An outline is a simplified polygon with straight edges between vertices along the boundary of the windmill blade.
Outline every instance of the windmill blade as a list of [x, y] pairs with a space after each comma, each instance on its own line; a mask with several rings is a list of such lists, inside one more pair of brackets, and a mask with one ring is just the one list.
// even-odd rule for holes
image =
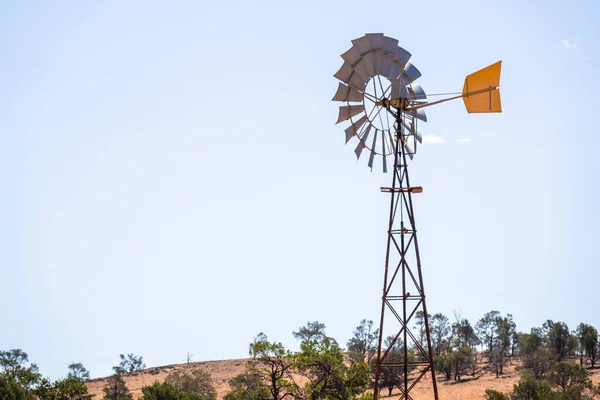
[[422, 109], [412, 110], [413, 119], [414, 118], [418, 119], [424, 122], [427, 122], [427, 118], [424, 110]]
[[370, 49], [373, 50], [383, 49], [384, 39], [384, 35], [381, 33], [369, 33], [365, 35], [370, 46]]
[[339, 81], [338, 86], [336, 93], [332, 99], [332, 101], [339, 101], [358, 102], [362, 102], [364, 98], [363, 94], [357, 90], [345, 85]]
[[408, 79], [411, 83], [420, 77], [421, 75], [420, 71], [413, 65], [413, 64], [409, 63], [405, 66], [404, 70], [404, 74]]
[[408, 89], [410, 93], [410, 98], [413, 100], [423, 100], [427, 98], [425, 93], [421, 86], [417, 83], [411, 83], [408, 87]]
[[342, 59], [347, 63], [351, 65], [354, 65], [360, 60], [361, 56], [360, 52], [353, 46], [341, 55]]
[[371, 151], [369, 159], [368, 165], [371, 169], [372, 170], [373, 165], [374, 157], [376, 153], [375, 149], [378, 132], [378, 129], [374, 127], [375, 131], [371, 148]]
[[352, 40], [353, 46], [359, 51], [362, 56], [372, 50], [368, 37], [365, 34], [365, 36]]
[[355, 153], [357, 157], [357, 161], [358, 161], [362, 152], [362, 151], [366, 146], [365, 144], [370, 132], [371, 126], [371, 124], [367, 124], [365, 131], [362, 137], [359, 137], [359, 142], [355, 150]]
[[394, 51], [395, 57], [394, 56], [395, 59], [400, 65], [404, 67], [408, 62], [411, 57], [411, 53], [410, 53], [401, 47], [397, 46]]
[[349, 119], [354, 116], [362, 112], [364, 112], [364, 105], [351, 105], [349, 106], [340, 106], [339, 109], [339, 116], [337, 121], [336, 124]]
[[346, 138], [346, 144], [353, 136], [357, 135], [358, 131], [367, 120], [367, 116], [363, 115], [360, 119], [352, 124], [345, 130]]
[[349, 63], [345, 62], [344, 62], [342, 66], [340, 68], [333, 76], [337, 79], [345, 83], [347, 83], [351, 77], [354, 71], [352, 67]]
[[391, 66], [390, 71], [386, 77], [390, 80], [397, 79], [400, 75], [402, 72], [403, 68], [398, 63], [394, 61]]
[[380, 72], [378, 71], [381, 76], [387, 77], [390, 73], [391, 68], [394, 63], [392, 57], [386, 54], [383, 54], [383, 61]]
[[408, 143], [405, 145], [404, 146], [405, 154], [408, 155], [411, 160], [413, 159], [415, 153], [414, 152], [410, 144]]
[[355, 67], [355, 70], [363, 76], [367, 77], [371, 77], [376, 74], [375, 65], [375, 57], [374, 53], [368, 53], [362, 57]]
[[406, 99], [409, 95], [409, 93], [406, 86], [406, 82], [405, 78], [401, 77], [399, 77], [399, 78], [391, 80], [391, 86], [392, 84], [391, 93], [391, 99], [399, 99], [401, 98]]
[[383, 42], [382, 47], [385, 52], [393, 54], [398, 46], [398, 40], [385, 36], [383, 38]]

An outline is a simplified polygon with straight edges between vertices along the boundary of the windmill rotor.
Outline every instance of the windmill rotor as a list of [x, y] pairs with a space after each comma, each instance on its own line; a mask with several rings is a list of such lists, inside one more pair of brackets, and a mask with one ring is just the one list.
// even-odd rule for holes
[[[368, 167], [373, 168], [374, 159], [378, 156], [382, 157], [383, 172], [387, 172], [386, 157], [393, 154], [396, 140], [401, 137], [403, 148], [411, 160], [416, 153], [417, 143], [422, 143], [422, 134], [417, 130], [418, 121], [427, 122], [427, 117], [423, 108], [462, 97], [468, 113], [501, 112], [499, 85], [501, 61], [467, 76], [460, 95], [432, 102], [427, 102], [427, 96], [420, 84], [415, 82], [423, 75], [410, 61], [411, 53], [399, 46], [397, 40], [378, 33], [369, 33], [352, 41], [352, 46], [342, 54], [343, 64], [333, 76], [339, 80], [337, 90], [332, 100], [347, 103], [340, 106], [336, 125], [347, 120], [351, 124], [345, 131], [345, 143], [349, 142], [356, 137], [358, 141], [355, 151], [358, 162], [365, 148], [369, 153]], [[396, 120], [402, 120], [399, 127]]]
[[[422, 74], [409, 60], [412, 55], [398, 45], [398, 41], [378, 33], [366, 35], [352, 41], [352, 47], [341, 55], [344, 61], [341, 67], [334, 75], [340, 82], [332, 100], [347, 103], [340, 106], [337, 123], [349, 121], [350, 125], [345, 131], [346, 143], [356, 137], [358, 141], [355, 151], [358, 161], [365, 148], [369, 153], [368, 165], [372, 170], [375, 158], [379, 156], [382, 160], [383, 172], [387, 172], [387, 157], [394, 153], [398, 127], [396, 123], [396, 114], [392, 108], [399, 103], [393, 99], [403, 99], [406, 107], [419, 104], [427, 98], [424, 90], [416, 81]], [[405, 115], [407, 123], [400, 128], [406, 131], [402, 134], [406, 139], [403, 145], [411, 149], [409, 153], [411, 158], [416, 150], [416, 142], [422, 139], [417, 130], [417, 119], [426, 122], [427, 118], [423, 110], [416, 110]]]

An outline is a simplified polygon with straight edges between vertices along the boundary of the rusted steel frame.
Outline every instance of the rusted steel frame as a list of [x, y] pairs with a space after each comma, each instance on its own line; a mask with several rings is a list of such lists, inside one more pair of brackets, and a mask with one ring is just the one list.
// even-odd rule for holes
[[382, 372], [386, 375], [389, 380], [392, 381], [393, 385], [399, 389], [402, 395], [403, 393], [404, 395], [404, 391], [402, 388], [398, 382], [397, 384], [397, 380], [392, 377], [384, 368], [382, 368]]
[[[424, 323], [426, 332], [426, 336], [430, 361], [431, 374], [435, 400], [439, 399], [437, 388], [437, 386], [431, 341], [427, 310], [425, 298], [425, 291], [423, 281], [418, 240], [415, 233], [414, 241], [415, 251], [417, 263], [417, 267], [421, 292], [423, 296], [423, 301]], [[407, 206], [411, 209], [409, 222], [416, 233], [416, 224], [415, 224], [412, 199], [412, 195], [409, 191], [407, 195], [408, 199]], [[409, 178], [406, 174], [406, 180], [407, 186], [410, 186]], [[404, 161], [406, 164], [406, 154], [403, 153]]]
[[409, 392], [414, 387], [431, 367], [431, 365], [428, 365], [423, 369], [419, 375], [412, 383], [408, 390]]
[[[386, 303], [394, 315], [402, 325], [401, 329], [399, 331], [394, 338], [386, 350], [383, 357], [379, 360], [379, 362], [383, 362], [393, 347], [400, 335], [402, 334], [406, 327], [406, 324], [402, 321], [401, 321], [399, 316], [389, 301], [386, 301]], [[410, 316], [411, 318], [416, 312], [416, 310], [420, 304], [421, 300], [419, 302], [413, 311]], [[406, 345], [406, 343], [403, 344]]]
[[[388, 230], [388, 238], [386, 248], [386, 256], [384, 270], [384, 276], [381, 313], [380, 318], [380, 326], [379, 331], [377, 361], [375, 375], [374, 396], [374, 400], [378, 399], [379, 385], [379, 380], [381, 357], [381, 351], [382, 341], [385, 309], [386, 305], [386, 298], [385, 300], [388, 275], [389, 258], [392, 233], [391, 232], [395, 217], [395, 193], [391, 193], [390, 208], [390, 216]], [[396, 187], [397, 181], [400, 177], [397, 170], [396, 166], [399, 160], [399, 146], [400, 140], [396, 140], [396, 144], [394, 154], [394, 171], [392, 183], [392, 187]]]

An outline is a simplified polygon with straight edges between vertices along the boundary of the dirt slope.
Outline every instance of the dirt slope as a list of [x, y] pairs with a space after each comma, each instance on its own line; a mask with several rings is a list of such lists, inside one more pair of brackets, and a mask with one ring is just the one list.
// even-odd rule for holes
[[[220, 400], [229, 391], [228, 380], [244, 371], [248, 359], [229, 360], [198, 362], [150, 368], [135, 374], [124, 376], [124, 379], [135, 400], [141, 397], [141, 388], [156, 381], [162, 382], [168, 374], [176, 370], [188, 370], [203, 369], [211, 373], [214, 385]], [[483, 399], [483, 395], [486, 389], [490, 388], [506, 393], [512, 391], [513, 386], [518, 380], [518, 374], [515, 370], [515, 365], [505, 367], [505, 373], [499, 379], [493, 374], [486, 372], [479, 374], [476, 378], [464, 377], [461, 382], [446, 382], [442, 377], [438, 378], [438, 387], [440, 400]], [[410, 393], [415, 400], [433, 399], [433, 392], [430, 386], [431, 380], [427, 375]], [[104, 395], [102, 389], [105, 384], [105, 377], [88, 382], [89, 393], [95, 395], [94, 399], [102, 399]], [[592, 371], [588, 370], [592, 381], [597, 385], [600, 381], [600, 370], [596, 369]], [[392, 397], [384, 397], [391, 400], [395, 400], [398, 396], [393, 394]], [[384, 390], [383, 395], [387, 395], [387, 390]]]

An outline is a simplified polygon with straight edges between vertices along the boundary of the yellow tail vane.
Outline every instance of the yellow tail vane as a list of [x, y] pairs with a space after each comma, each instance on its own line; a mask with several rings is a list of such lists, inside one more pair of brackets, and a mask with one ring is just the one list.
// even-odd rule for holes
[[469, 75], [465, 79], [462, 93], [464, 102], [468, 113], [481, 113], [502, 112], [499, 87], [501, 67], [502, 60]]

